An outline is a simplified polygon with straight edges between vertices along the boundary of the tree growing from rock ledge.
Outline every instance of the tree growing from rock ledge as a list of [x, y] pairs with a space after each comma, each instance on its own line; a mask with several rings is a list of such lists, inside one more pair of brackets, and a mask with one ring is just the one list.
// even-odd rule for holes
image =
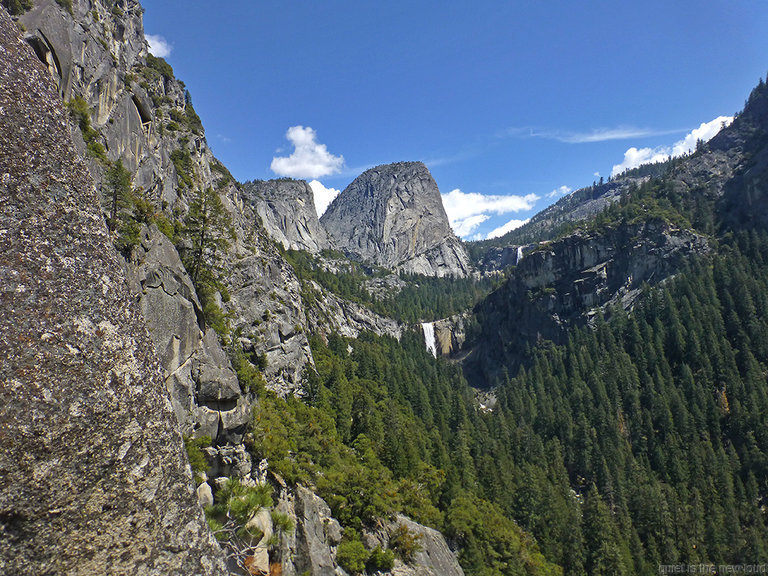
[[213, 189], [209, 187], [203, 191], [199, 191], [191, 204], [185, 222], [185, 232], [191, 242], [191, 248], [185, 258], [185, 264], [192, 278], [193, 283], [197, 286], [202, 282], [209, 282], [214, 279], [219, 268], [217, 254], [226, 250], [229, 246], [229, 242], [234, 236], [229, 217], [225, 210], [221, 200]]

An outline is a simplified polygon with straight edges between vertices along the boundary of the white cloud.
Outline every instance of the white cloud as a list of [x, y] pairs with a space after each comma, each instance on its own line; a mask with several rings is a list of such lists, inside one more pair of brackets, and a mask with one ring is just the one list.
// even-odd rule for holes
[[450, 223], [456, 235], [465, 238], [471, 235], [479, 226], [491, 217], [486, 214], [481, 214], [459, 219]]
[[487, 234], [486, 239], [490, 239], [499, 237], [515, 229], [520, 227], [529, 222], [530, 219], [526, 219], [522, 220], [518, 219], [512, 219], [505, 224], [501, 226], [496, 228]]
[[706, 142], [716, 135], [723, 127], [730, 125], [734, 118], [731, 116], [719, 116], [718, 118], [706, 123], [702, 123], [699, 127], [687, 134], [683, 140], [679, 141], [673, 145], [672, 156], [679, 156], [694, 151], [698, 140]]
[[344, 156], [335, 156], [328, 151], [326, 145], [318, 143], [316, 139], [316, 133], [311, 127], [293, 126], [287, 130], [286, 137], [294, 147], [293, 153], [286, 157], [274, 157], [269, 168], [277, 175], [298, 178], [310, 178], [314, 179], [340, 172], [344, 164]]
[[577, 144], [584, 143], [592, 143], [635, 138], [641, 138], [673, 134], [681, 132], [681, 130], [657, 130], [642, 128], [621, 126], [613, 128], [600, 128], [587, 132], [546, 131], [537, 131], [531, 130], [527, 135], [533, 137], [555, 140], [560, 142]]
[[172, 51], [172, 45], [163, 37], [159, 35], [145, 34], [145, 37], [149, 45], [149, 49], [150, 53], [157, 57], [164, 58], [169, 57]]
[[314, 202], [318, 217], [322, 216], [330, 204], [340, 192], [340, 190], [332, 188], [326, 188], [322, 183], [317, 180], [313, 180], [308, 183], [314, 193]]
[[722, 127], [727, 126], [733, 121], [733, 117], [721, 116], [711, 121], [702, 124], [697, 128], [688, 133], [684, 138], [676, 142], [671, 146], [663, 146], [655, 148], [641, 148], [631, 147], [624, 153], [624, 159], [620, 164], [614, 165], [611, 174], [615, 176], [627, 170], [646, 164], [664, 161], [672, 157], [677, 157], [695, 151], [697, 140], [707, 141], [716, 135]]
[[532, 209], [535, 203], [540, 197], [534, 194], [529, 194], [524, 196], [514, 195], [485, 195], [477, 193], [464, 193], [459, 189], [455, 189], [450, 192], [442, 195], [442, 201], [452, 228], [458, 236], [465, 238], [471, 235], [478, 226], [490, 218], [490, 213], [499, 215]]
[[563, 185], [558, 188], [553, 190], [549, 193], [547, 195], [548, 198], [554, 198], [559, 196], [563, 196], [571, 192], [573, 188]]

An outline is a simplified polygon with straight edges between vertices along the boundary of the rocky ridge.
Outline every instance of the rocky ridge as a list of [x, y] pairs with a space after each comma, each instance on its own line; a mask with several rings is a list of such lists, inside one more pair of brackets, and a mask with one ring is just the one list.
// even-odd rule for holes
[[579, 232], [553, 242], [544, 242], [521, 259], [513, 270], [509, 280], [478, 306], [476, 313], [481, 326], [480, 346], [473, 350], [468, 361], [468, 367], [479, 384], [493, 382], [500, 366], [517, 367], [522, 362], [526, 349], [543, 340], [562, 343], [568, 327], [587, 323], [600, 310], [616, 304], [629, 309], [641, 292], [644, 283], [656, 284], [677, 273], [689, 257], [708, 253], [709, 247], [706, 238], [690, 230], [679, 229], [657, 218], [630, 224], [623, 223], [598, 232], [589, 233]]
[[0, 569], [7, 574], [226, 574], [223, 557], [195, 501], [192, 479], [155, 350], [137, 306], [131, 303], [119, 257], [113, 248], [88, 169], [76, 153], [65, 112], [48, 70], [39, 63], [4, 10], [0, 10], [0, 136], [3, 153], [0, 163], [0, 307], [0, 353], [4, 359], [0, 371], [0, 475], [4, 480], [0, 499]]
[[451, 230], [436, 183], [422, 162], [400, 162], [369, 169], [353, 181], [331, 204], [320, 220], [336, 247], [355, 258], [394, 270], [440, 277], [447, 276], [465, 277], [471, 273], [469, 260], [460, 242]]

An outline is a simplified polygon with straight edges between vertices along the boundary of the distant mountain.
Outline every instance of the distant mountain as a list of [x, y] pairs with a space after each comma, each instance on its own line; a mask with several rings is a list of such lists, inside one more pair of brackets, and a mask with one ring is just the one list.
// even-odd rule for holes
[[402, 162], [371, 168], [353, 181], [334, 201], [320, 219], [336, 247], [361, 260], [399, 271], [442, 277], [448, 276], [466, 277], [470, 272], [469, 260], [460, 242], [451, 229], [438, 188], [427, 167], [422, 162]]

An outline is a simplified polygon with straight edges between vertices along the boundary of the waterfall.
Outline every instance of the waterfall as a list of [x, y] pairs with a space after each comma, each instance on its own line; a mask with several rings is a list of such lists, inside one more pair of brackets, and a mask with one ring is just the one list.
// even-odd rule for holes
[[437, 357], [437, 352], [435, 336], [434, 327], [434, 323], [428, 322], [426, 323], [422, 323], [422, 327], [424, 335], [426, 345], [427, 349], [431, 352], [434, 357]]
[[523, 257], [523, 247], [521, 246], [520, 245], [517, 249], [517, 256], [515, 265], [517, 265]]

